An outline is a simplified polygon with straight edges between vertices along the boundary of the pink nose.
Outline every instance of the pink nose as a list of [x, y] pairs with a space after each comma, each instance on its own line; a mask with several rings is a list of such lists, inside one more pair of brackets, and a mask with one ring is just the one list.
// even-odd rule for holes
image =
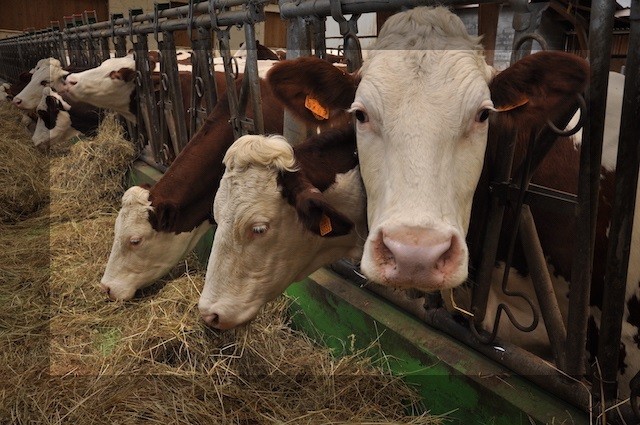
[[461, 243], [455, 233], [424, 228], [403, 226], [394, 228], [383, 229], [380, 236], [374, 242], [374, 251], [381, 275], [385, 283], [396, 286], [437, 289], [443, 285], [446, 279], [460, 267], [461, 257]]
[[202, 318], [206, 325], [212, 328], [219, 328], [220, 321], [219, 318], [218, 314], [214, 313], [210, 314], [204, 315], [202, 315]]
[[111, 295], [110, 287], [106, 285], [101, 283], [100, 286], [102, 290], [109, 298], [109, 299], [113, 300], [113, 298]]
[[20, 105], [22, 103], [22, 99], [15, 97], [12, 101], [12, 103], [16, 105]]

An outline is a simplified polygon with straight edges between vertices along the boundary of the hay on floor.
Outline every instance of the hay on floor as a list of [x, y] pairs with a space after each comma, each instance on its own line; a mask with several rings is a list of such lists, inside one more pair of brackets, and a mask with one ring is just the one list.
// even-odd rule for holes
[[81, 140], [71, 146], [67, 155], [51, 159], [51, 198], [50, 213], [53, 221], [76, 220], [83, 218], [96, 217], [106, 211], [114, 211], [122, 194], [125, 176], [134, 158], [135, 150], [132, 143], [124, 138], [123, 128], [114, 115], [109, 115], [101, 124], [95, 138]]
[[286, 298], [270, 303], [251, 325], [220, 334], [203, 326], [196, 307], [205, 274], [193, 256], [186, 259], [165, 279], [143, 292], [142, 296], [130, 302], [108, 302], [98, 285], [110, 251], [118, 199], [122, 192], [122, 177], [131, 160], [127, 149], [118, 147], [118, 155], [104, 140], [84, 147], [78, 142], [52, 169], [52, 211], [40, 210], [40, 215], [12, 225], [0, 224], [5, 249], [0, 252], [0, 374], [0, 418], [9, 423], [136, 424], [140, 423], [185, 424], [303, 424], [372, 423], [423, 424], [442, 423], [442, 419], [423, 414], [418, 395], [398, 378], [392, 377], [383, 364], [356, 355], [337, 358], [288, 326]]
[[30, 133], [21, 122], [21, 113], [11, 104], [7, 102], [0, 102], [0, 165], [0, 222], [15, 222], [31, 215], [46, 204], [48, 196], [48, 162], [46, 157], [33, 146]]

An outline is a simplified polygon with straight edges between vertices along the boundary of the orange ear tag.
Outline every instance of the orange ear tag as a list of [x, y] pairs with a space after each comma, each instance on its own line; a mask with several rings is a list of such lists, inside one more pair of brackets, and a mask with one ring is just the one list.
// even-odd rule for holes
[[322, 216], [319, 224], [320, 228], [320, 233], [321, 237], [326, 235], [332, 231], [332, 227], [330, 219], [326, 214], [323, 214]]
[[305, 107], [312, 112], [315, 118], [319, 120], [325, 120], [329, 118], [329, 113], [328, 109], [322, 106], [318, 100], [314, 98], [310, 95], [307, 95], [305, 101]]

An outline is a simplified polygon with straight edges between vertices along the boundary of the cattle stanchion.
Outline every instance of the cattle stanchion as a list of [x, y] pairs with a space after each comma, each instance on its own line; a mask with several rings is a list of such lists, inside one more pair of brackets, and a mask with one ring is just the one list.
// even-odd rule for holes
[[[629, 71], [625, 79], [621, 124], [616, 166], [616, 188], [609, 234], [609, 242], [603, 299], [598, 356], [600, 374], [599, 378], [605, 402], [612, 404], [616, 402], [617, 388], [616, 381], [620, 339], [627, 286], [627, 274], [631, 247], [634, 218], [640, 161], [640, 94], [640, 77], [637, 72], [640, 68], [640, 1], [635, 0], [631, 2], [630, 29], [630, 37], [626, 67]], [[633, 390], [632, 397], [637, 396], [637, 390]], [[637, 373], [637, 369], [630, 372]], [[640, 416], [636, 409], [636, 415]]]
[[568, 358], [580, 360], [567, 363], [567, 373], [576, 376], [582, 376], [585, 372], [585, 350], [591, 281], [596, 219], [598, 208], [598, 202], [602, 145], [610, 58], [611, 38], [615, 4], [606, 0], [593, 2], [597, 6], [592, 9], [590, 28], [590, 55], [591, 68], [590, 85], [587, 95], [587, 102], [590, 119], [584, 123], [581, 151], [580, 177], [578, 187], [577, 229], [574, 245], [574, 259], [571, 272], [572, 280], [568, 318], [568, 332], [566, 352]]

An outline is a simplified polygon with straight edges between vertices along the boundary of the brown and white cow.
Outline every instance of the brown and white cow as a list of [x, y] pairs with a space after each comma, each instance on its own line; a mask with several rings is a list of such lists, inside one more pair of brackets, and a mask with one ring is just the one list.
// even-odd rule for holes
[[204, 287], [199, 302], [199, 309], [206, 324], [219, 329], [229, 329], [253, 319], [264, 304], [282, 293], [289, 284], [302, 279], [320, 267], [343, 257], [360, 258], [366, 232], [365, 199], [355, 153], [355, 132], [348, 126], [345, 130], [332, 130], [313, 136], [294, 148], [281, 136], [243, 136], [233, 144], [224, 158], [226, 170], [214, 201], [213, 212], [218, 225], [207, 269]]
[[[356, 118], [360, 164], [368, 199], [370, 235], [365, 246], [362, 267], [366, 275], [379, 283], [430, 290], [458, 285], [467, 277], [467, 246], [459, 237], [470, 231], [469, 222], [487, 204], [488, 180], [475, 187], [491, 168], [499, 146], [487, 142], [486, 119], [492, 110], [504, 110], [492, 118], [492, 124], [502, 128], [515, 127], [526, 137], [550, 119], [567, 115], [574, 95], [585, 90], [588, 74], [587, 63], [569, 54], [548, 52], [531, 55], [494, 77], [488, 72], [480, 54], [478, 40], [468, 36], [458, 18], [444, 9], [417, 8], [394, 16], [381, 32], [376, 50], [372, 51], [361, 72], [357, 76], [342, 75], [316, 61], [306, 59], [278, 65], [268, 74], [275, 92], [299, 116], [313, 123], [314, 115], [303, 107], [306, 97], [316, 98], [331, 118], [351, 109]], [[638, 233], [634, 227], [623, 338], [627, 370], [621, 369], [621, 388], [629, 389], [625, 383], [640, 368], [640, 352], [633, 338], [639, 338], [640, 314]], [[557, 274], [569, 279], [574, 225], [566, 218], [532, 205], [544, 250]], [[533, 181], [575, 194], [578, 152], [571, 141], [558, 144], [537, 170]], [[610, 157], [603, 158], [603, 179], [593, 279], [593, 300], [601, 299], [597, 293], [603, 282], [607, 231], [611, 210], [612, 188]], [[517, 151], [518, 161], [522, 159], [525, 143], [520, 139]]]
[[[135, 186], [126, 191], [122, 199], [122, 205], [116, 221], [114, 242], [101, 284], [111, 299], [125, 300], [134, 297], [136, 290], [149, 285], [172, 269], [184, 255], [192, 249], [199, 239], [212, 225], [211, 206], [224, 170], [222, 162], [225, 153], [234, 140], [233, 132], [229, 122], [231, 116], [227, 96], [223, 95], [203, 125], [173, 162], [160, 180], [151, 188]], [[261, 81], [262, 103], [266, 133], [282, 133], [283, 110], [278, 101], [274, 98], [268, 85]], [[247, 116], [252, 117], [254, 112], [250, 109]]]
[[64, 84], [63, 79], [70, 71], [63, 69], [59, 60], [54, 58], [47, 58], [39, 61], [36, 67], [31, 70], [31, 79], [21, 91], [15, 95], [12, 101], [14, 105], [23, 110], [35, 110], [42, 98], [43, 88], [50, 87], [57, 91], [61, 90]]
[[[519, 115], [523, 110], [539, 112], [528, 125], [540, 124], [568, 103], [565, 98], [585, 89], [587, 64], [569, 54], [545, 53], [503, 72], [499, 80], [493, 79], [494, 71], [485, 63], [479, 38], [468, 35], [462, 21], [447, 9], [421, 7], [394, 15], [385, 23], [360, 72], [354, 76], [335, 70], [333, 66], [307, 58], [297, 62], [276, 64], [268, 76], [275, 90], [297, 115], [310, 121], [315, 121], [314, 114], [303, 107], [308, 96], [317, 99], [327, 110], [330, 119], [348, 109], [355, 115], [361, 171], [367, 194], [368, 225], [370, 229], [361, 264], [362, 270], [372, 280], [390, 286], [413, 287], [429, 291], [455, 287], [465, 281], [468, 271], [468, 250], [465, 243], [474, 192], [481, 173], [487, 138], [487, 119], [491, 111], [524, 104], [504, 114]], [[510, 78], [520, 68], [521, 81]]]
[[45, 87], [41, 101], [36, 109], [38, 118], [32, 138], [35, 146], [50, 146], [67, 140], [81, 134], [89, 136], [95, 135], [103, 115], [102, 110], [86, 103], [74, 102], [55, 92], [49, 87]]

